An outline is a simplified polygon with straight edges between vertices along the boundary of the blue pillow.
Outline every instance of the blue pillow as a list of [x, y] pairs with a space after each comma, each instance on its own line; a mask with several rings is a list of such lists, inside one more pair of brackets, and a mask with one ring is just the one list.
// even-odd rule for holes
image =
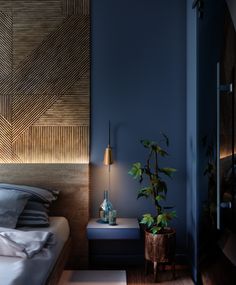
[[28, 194], [16, 191], [9, 191], [1, 190], [0, 188], [0, 227], [13, 228], [15, 228], [18, 220], [18, 218], [23, 210], [30, 196]]
[[18, 191], [24, 193], [26, 193], [30, 195], [30, 200], [35, 201], [37, 201], [45, 203], [51, 203], [52, 201], [56, 200], [59, 193], [59, 191], [55, 190], [50, 190], [37, 187], [35, 187], [23, 185], [10, 184], [0, 183], [0, 190], [11, 190]]

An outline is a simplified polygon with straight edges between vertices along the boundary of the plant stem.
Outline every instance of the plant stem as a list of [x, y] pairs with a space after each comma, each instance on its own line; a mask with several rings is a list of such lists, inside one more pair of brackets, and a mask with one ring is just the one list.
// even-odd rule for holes
[[[158, 187], [155, 187], [155, 198], [154, 196], [157, 213], [157, 217], [158, 216], [160, 211], [161, 211], [161, 208], [157, 199], [156, 199], [159, 193], [158, 191]], [[154, 154], [155, 160], [155, 177], [158, 181], [158, 161], [157, 156], [157, 152], [156, 150]]]
[[157, 157], [157, 153], [155, 150], [155, 173], [158, 178], [158, 164]]

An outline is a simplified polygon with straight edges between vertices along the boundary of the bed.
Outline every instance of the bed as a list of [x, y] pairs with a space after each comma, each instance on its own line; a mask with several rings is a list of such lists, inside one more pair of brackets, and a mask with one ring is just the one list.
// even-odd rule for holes
[[70, 229], [68, 220], [64, 217], [60, 216], [49, 216], [51, 205], [57, 202], [60, 192], [56, 189], [48, 189], [40, 187], [18, 184], [0, 183], [0, 284], [9, 285], [26, 285], [24, 284], [36, 285], [55, 284], [59, 278], [64, 266], [68, 252], [70, 237]]
[[[42, 283], [33, 284], [28, 282], [24, 284], [37, 285], [56, 285], [64, 268], [71, 269], [86, 268], [88, 261], [88, 247], [86, 234], [86, 230], [89, 214], [89, 190], [88, 186], [89, 180], [89, 164], [67, 164], [69, 165], [56, 164], [0, 164], [0, 183], [8, 183], [24, 185], [29, 185], [33, 187], [41, 187], [50, 190], [59, 190], [59, 197], [51, 203], [49, 215], [55, 217], [65, 217], [68, 222], [70, 230], [70, 236], [66, 242], [61, 247], [60, 251], [50, 265], [49, 271], [46, 269]], [[4, 272], [2, 264], [6, 267], [6, 258], [3, 264], [0, 257], [0, 284], [7, 285], [2, 280], [2, 271], [6, 275], [7, 270]], [[34, 267], [35, 272], [37, 269], [37, 262]], [[43, 230], [48, 230], [48, 227], [43, 227]], [[10, 270], [9, 275], [12, 275], [12, 270]], [[53, 218], [50, 218], [50, 223]], [[35, 230], [40, 228], [36, 227]]]
[[[63, 217], [50, 217], [50, 226], [46, 228], [37, 228], [37, 231], [48, 231], [53, 233], [55, 238], [55, 243], [49, 248], [43, 248], [43, 250], [36, 254], [31, 258], [24, 259], [19, 257], [14, 257], [0, 256], [0, 284], [9, 285], [19, 285], [32, 284], [30, 285], [56, 284], [59, 277], [59, 272], [63, 270], [63, 262], [68, 252], [70, 240], [70, 233], [68, 221]], [[20, 230], [29, 231], [33, 229], [29, 227], [21, 227]]]

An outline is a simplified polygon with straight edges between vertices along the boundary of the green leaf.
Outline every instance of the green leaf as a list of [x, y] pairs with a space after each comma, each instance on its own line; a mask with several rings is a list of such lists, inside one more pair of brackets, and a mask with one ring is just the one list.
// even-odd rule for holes
[[167, 156], [168, 154], [165, 150], [160, 147], [161, 146], [156, 145], [155, 148], [156, 149], [152, 149], [155, 151], [163, 157]]
[[176, 217], [176, 212], [174, 211], [170, 212], [169, 212], [158, 215], [157, 220], [157, 225], [161, 227], [166, 227], [168, 226], [168, 222], [172, 220], [172, 219]]
[[154, 218], [150, 215], [152, 214], [144, 214], [142, 220], [141, 219], [140, 223], [146, 225], [149, 229], [154, 223]]
[[140, 140], [141, 144], [146, 148], [150, 148], [152, 144], [152, 142], [148, 140]]
[[135, 179], [140, 179], [142, 176], [143, 170], [142, 172], [141, 163], [137, 162], [136, 164], [135, 162], [132, 166], [132, 167], [128, 173], [130, 175]]
[[157, 225], [161, 227], [166, 227], [167, 225], [167, 221], [168, 221], [165, 213], [163, 214], [158, 215], [157, 220]]
[[157, 224], [159, 225], [163, 220], [163, 214], [159, 214], [157, 217]]
[[137, 199], [141, 197], [146, 197], [146, 198], [150, 196], [152, 193], [153, 192], [151, 187], [144, 187], [140, 189], [138, 193]]
[[168, 176], [168, 177], [172, 177], [172, 174], [177, 171], [175, 168], [160, 168], [158, 169], [160, 173], [161, 172]]
[[172, 217], [171, 213], [165, 213], [165, 217], [166, 221], [170, 221], [172, 218]]
[[170, 211], [172, 212], [165, 213], [165, 217], [166, 221], [169, 221], [173, 219], [174, 218], [176, 218], [176, 211]]
[[154, 235], [158, 233], [161, 229], [161, 227], [155, 226], [151, 228], [152, 235], [153, 233]]
[[165, 195], [162, 195], [160, 194], [156, 196], [156, 199], [159, 203], [161, 200], [165, 200], [166, 199]]
[[141, 140], [140, 142], [142, 143], [145, 148], [147, 148], [151, 149], [155, 152], [156, 152], [162, 156], [163, 156], [163, 157], [168, 155], [169, 154], [156, 143], [157, 142], [146, 140]]

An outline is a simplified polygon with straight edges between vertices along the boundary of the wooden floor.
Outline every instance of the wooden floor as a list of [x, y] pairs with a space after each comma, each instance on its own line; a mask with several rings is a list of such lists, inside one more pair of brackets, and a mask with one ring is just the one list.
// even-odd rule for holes
[[[127, 285], [151, 285], [155, 284], [166, 285], [194, 285], [193, 281], [191, 279], [190, 274], [188, 271], [184, 270], [176, 270], [176, 277], [174, 281], [172, 278], [172, 272], [169, 270], [161, 272], [159, 272], [158, 277], [158, 282], [154, 283], [153, 277], [153, 273], [151, 272], [147, 275], [146, 276], [143, 268], [135, 268], [129, 269], [131, 268], [127, 269], [126, 268], [127, 278]], [[61, 278], [60, 285], [65, 285], [69, 284], [64, 280], [68, 280], [65, 278]]]
[[[176, 277], [174, 281], [172, 278], [172, 273], [169, 269], [168, 271], [160, 272], [158, 274], [158, 283], [162, 285], [194, 285], [189, 272], [185, 270], [176, 270]], [[142, 284], [147, 285], [151, 285], [155, 284], [153, 279], [153, 275], [150, 271], [147, 276], [145, 274], [143, 269], [139, 268], [140, 269], [128, 269], [127, 272], [127, 285], [140, 285]]]

